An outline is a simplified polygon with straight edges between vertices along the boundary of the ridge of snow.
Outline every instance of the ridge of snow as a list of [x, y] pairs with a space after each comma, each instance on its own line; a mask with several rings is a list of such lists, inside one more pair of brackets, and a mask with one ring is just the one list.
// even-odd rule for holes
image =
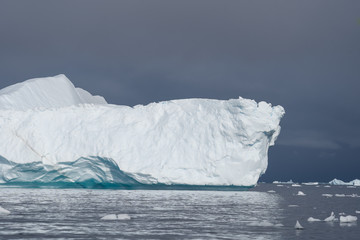
[[80, 88], [76, 88], [65, 75], [61, 74], [53, 77], [39, 78], [32, 79], [19, 83], [15, 84], [0, 90], [0, 110], [18, 110], [23, 111], [36, 108], [54, 108], [63, 107], [80, 104], [106, 104], [105, 98], [98, 96], [93, 96], [88, 92]]

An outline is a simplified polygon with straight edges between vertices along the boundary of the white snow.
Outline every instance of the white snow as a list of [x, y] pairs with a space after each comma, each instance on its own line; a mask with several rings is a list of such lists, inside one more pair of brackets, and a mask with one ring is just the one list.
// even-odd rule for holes
[[27, 110], [37, 108], [48, 108], [63, 107], [85, 103], [102, 104], [106, 104], [105, 98], [98, 96], [93, 96], [85, 90], [79, 88], [75, 88], [73, 84], [63, 75], [58, 75], [53, 77], [31, 79], [24, 82], [13, 85], [0, 90], [0, 110]]
[[306, 220], [309, 222], [318, 222], [322, 220], [314, 218], [312, 217], [310, 217]]
[[336, 218], [334, 212], [331, 212], [331, 215], [323, 220], [326, 222], [331, 222], [336, 220]]
[[6, 209], [5, 209], [0, 206], [0, 215], [7, 215], [11, 213], [11, 212]]
[[297, 221], [295, 225], [295, 229], [299, 230], [303, 230], [304, 228], [304, 226], [303, 228], [297, 219]]
[[357, 217], [355, 216], [347, 215], [349, 216], [340, 216], [340, 222], [343, 223], [348, 223], [355, 222], [357, 221]]
[[334, 179], [328, 183], [332, 185], [337, 185], [352, 186], [360, 186], [360, 181], [359, 179], [355, 179], [349, 182], [345, 182], [341, 180], [339, 180], [335, 178], [336, 179]]
[[295, 195], [300, 196], [305, 196], [306, 194], [301, 191], [297, 191], [299, 192]]
[[129, 220], [132, 218], [127, 214], [110, 214], [108, 215], [107, 215], [101, 218], [101, 220]]
[[[284, 109], [280, 106], [272, 106], [267, 103], [242, 98], [227, 100], [193, 99], [175, 100], [132, 107], [106, 104], [105, 100], [77, 88], [62, 74], [54, 77], [33, 79], [0, 90], [0, 165], [0, 182], [16, 181], [31, 182], [35, 180], [42, 182], [53, 181], [46, 178], [46, 172], [42, 175], [32, 175], [28, 170], [24, 176], [18, 172], [24, 164], [39, 163], [43, 170], [50, 169], [64, 177], [62, 181], [75, 182], [81, 180], [116, 181], [112, 174], [121, 170], [128, 176], [143, 184], [163, 183], [168, 184], [253, 186], [257, 183], [259, 176], [265, 172], [268, 164], [268, 147], [273, 145], [280, 132], [279, 122], [284, 114]], [[90, 166], [82, 170], [87, 174], [80, 175], [73, 172], [71, 176], [60, 170], [65, 162], [69, 166], [80, 158], [91, 159], [90, 163], [98, 157], [109, 159], [114, 162], [114, 168], [99, 171], [94, 167]]]

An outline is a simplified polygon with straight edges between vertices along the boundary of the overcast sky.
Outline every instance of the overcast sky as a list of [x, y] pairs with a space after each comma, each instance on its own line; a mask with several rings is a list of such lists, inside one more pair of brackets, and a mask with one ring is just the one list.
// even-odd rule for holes
[[287, 112], [281, 123], [282, 131], [276, 145], [269, 149], [269, 168], [261, 180], [329, 181], [336, 177], [347, 181], [360, 177], [360, 1], [319, 0], [277, 1], [273, 0], [253, 1], [166, 0], [162, 1], [85, 1], [81, 0], [57, 1], [32, 1], [2, 0], [0, 4], [0, 88], [31, 78], [56, 75], [63, 73], [77, 86], [104, 97], [111, 103], [128, 105], [145, 104], [164, 100], [197, 97], [221, 99], [236, 98], [240, 96], [283, 106]]

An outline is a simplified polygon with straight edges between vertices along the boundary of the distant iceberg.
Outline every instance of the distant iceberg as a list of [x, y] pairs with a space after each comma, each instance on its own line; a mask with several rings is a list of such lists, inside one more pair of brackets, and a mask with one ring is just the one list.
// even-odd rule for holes
[[256, 184], [260, 175], [265, 172], [268, 164], [268, 147], [273, 145], [280, 132], [279, 122], [285, 113], [282, 107], [243, 98], [227, 100], [195, 99], [174, 100], [131, 107], [108, 104], [103, 97], [92, 95], [83, 89], [77, 88], [63, 75], [52, 77], [32, 79], [0, 90], [0, 184], [18, 184], [31, 186], [44, 185], [63, 187], [77, 184], [81, 187], [124, 187], [156, 185], [237, 186], [252, 186]]
[[335, 178], [336, 179], [334, 179], [328, 183], [332, 185], [337, 185], [352, 186], [360, 186], [360, 180], [358, 179], [353, 180], [349, 182], [345, 182], [341, 180], [339, 180]]

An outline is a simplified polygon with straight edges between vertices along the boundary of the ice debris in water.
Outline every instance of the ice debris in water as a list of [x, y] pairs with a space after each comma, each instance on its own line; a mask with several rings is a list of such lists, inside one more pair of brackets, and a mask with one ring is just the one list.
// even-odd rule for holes
[[2, 208], [0, 205], [0, 215], [6, 215], [10, 214], [10, 211], [7, 211], [9, 210]]
[[322, 220], [314, 218], [312, 217], [310, 217], [306, 220], [309, 222], [318, 222]]
[[280, 223], [275, 224], [265, 220], [264, 221], [256, 222], [252, 222], [246, 225], [249, 225], [247, 226], [263, 227], [281, 227], [284, 225]]
[[336, 220], [334, 212], [331, 212], [331, 215], [323, 220], [326, 222], [331, 222]]
[[277, 191], [272, 190], [270, 190], [266, 192], [270, 193], [275, 193]]
[[305, 196], [306, 194], [301, 191], [298, 191], [297, 196]]
[[345, 194], [335, 194], [335, 197], [345, 197]]
[[290, 186], [295, 187], [301, 187], [301, 185], [297, 184], [293, 184]]
[[295, 225], [295, 229], [299, 230], [303, 230], [304, 228], [304, 226], [303, 228], [297, 219], [297, 221]]
[[331, 194], [322, 194], [322, 196], [327, 197], [333, 197], [333, 195]]
[[317, 182], [304, 182], [306, 183], [302, 183], [302, 184], [310, 186], [314, 186], [320, 184]]
[[107, 215], [101, 218], [101, 220], [129, 220], [132, 218], [127, 214], [110, 214], [108, 215]]
[[355, 212], [356, 214], [360, 214], [360, 211], [356, 210]]
[[340, 216], [340, 223], [348, 223], [355, 222], [357, 221], [357, 217], [355, 216], [347, 215], [349, 216]]

